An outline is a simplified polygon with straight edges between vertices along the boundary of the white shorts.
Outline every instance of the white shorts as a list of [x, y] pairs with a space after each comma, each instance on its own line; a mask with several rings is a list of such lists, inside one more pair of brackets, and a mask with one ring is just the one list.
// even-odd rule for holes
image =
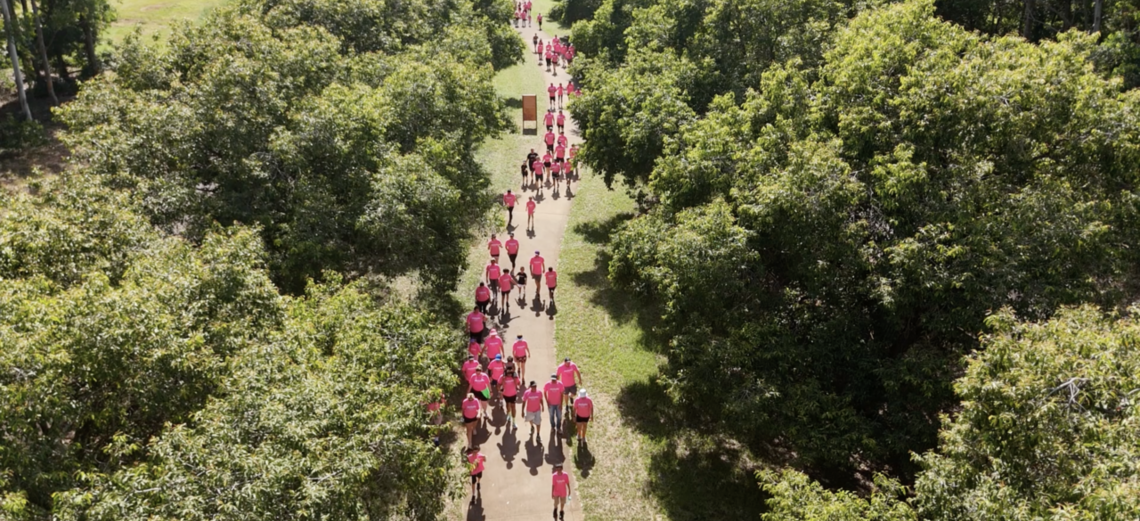
[[525, 421], [531, 422], [536, 425], [540, 425], [542, 421], [542, 411], [537, 411], [535, 412], [525, 412], [524, 417]]

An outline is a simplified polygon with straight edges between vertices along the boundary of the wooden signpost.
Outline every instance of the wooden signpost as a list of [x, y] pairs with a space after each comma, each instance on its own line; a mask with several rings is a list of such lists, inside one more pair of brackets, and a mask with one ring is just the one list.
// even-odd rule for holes
[[523, 129], [525, 129], [525, 123], [529, 121], [534, 122], [536, 133], [538, 128], [537, 117], [537, 106], [536, 95], [532, 94], [524, 94], [521, 99], [522, 101], [522, 117]]

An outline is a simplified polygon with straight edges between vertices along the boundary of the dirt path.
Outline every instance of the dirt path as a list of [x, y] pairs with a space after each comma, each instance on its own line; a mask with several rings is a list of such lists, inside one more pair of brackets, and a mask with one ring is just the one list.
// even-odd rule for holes
[[[488, 427], [477, 431], [475, 442], [487, 458], [482, 485], [481, 500], [465, 504], [467, 521], [533, 520], [552, 519], [551, 476], [553, 463], [562, 462], [572, 476], [571, 444], [552, 436], [548, 416], [544, 413], [541, 431], [541, 447], [536, 438], [528, 436], [528, 426], [521, 418], [522, 406], [520, 402], [517, 433], [506, 428], [506, 416], [501, 407], [496, 409]], [[527, 364], [526, 379], [536, 381], [540, 390], [556, 367], [554, 339], [558, 309], [547, 296], [544, 283], [541, 294], [535, 295], [533, 281], [529, 281], [524, 305], [513, 294], [509, 312], [504, 314], [496, 308], [492, 310], [492, 326], [498, 329], [506, 351], [520, 333], [528, 342], [532, 355]], [[522, 266], [539, 250], [548, 265], [558, 270], [559, 253], [577, 183], [567, 189], [565, 181], [559, 193], [544, 187], [541, 198], [533, 189], [520, 192], [514, 222], [508, 225], [506, 232], [513, 232], [520, 243], [518, 265]], [[529, 47], [525, 61], [536, 74], [543, 74], [546, 85], [568, 81], [569, 75], [561, 68], [555, 73], [538, 64], [531, 42], [536, 32], [545, 43], [552, 38], [535, 27], [517, 29]], [[539, 132], [527, 139], [533, 139], [533, 148], [541, 155], [544, 150], [542, 116], [548, 105], [546, 92], [528, 93], [537, 95], [539, 111]], [[571, 479], [572, 498], [566, 506], [565, 517], [567, 521], [583, 520], [577, 489], [577, 479]], [[526, 198], [534, 196], [537, 203], [533, 232], [526, 229]], [[572, 121], [567, 117], [566, 133], [572, 144], [580, 141]], [[573, 437], [573, 422], [564, 422], [564, 431]], [[584, 377], [589, 382], [589, 367], [581, 367]], [[571, 282], [566, 278], [560, 277], [560, 287]]]

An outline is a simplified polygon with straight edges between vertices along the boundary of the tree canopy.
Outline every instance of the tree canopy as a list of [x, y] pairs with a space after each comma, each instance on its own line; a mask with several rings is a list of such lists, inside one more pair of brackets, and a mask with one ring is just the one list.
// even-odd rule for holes
[[705, 115], [680, 126], [649, 174], [649, 194], [660, 202], [646, 215], [630, 222], [614, 239], [610, 278], [656, 305], [662, 316], [659, 333], [669, 341], [669, 378], [678, 396], [754, 445], [794, 452], [800, 465], [833, 478], [880, 468], [910, 475], [909, 452], [934, 447], [938, 414], [956, 407], [951, 383], [961, 369], [960, 358], [978, 348], [977, 336], [989, 311], [1007, 306], [1030, 321], [1048, 318], [1058, 306], [1089, 302], [1111, 307], [1129, 299], [1135, 286], [1136, 194], [1140, 147], [1140, 97], [1093, 69], [1094, 38], [1077, 32], [1037, 46], [1015, 37], [986, 37], [936, 19], [931, 2], [913, 1], [864, 12], [835, 33], [817, 70], [796, 59], [771, 67], [739, 104], [734, 93], [716, 97]]

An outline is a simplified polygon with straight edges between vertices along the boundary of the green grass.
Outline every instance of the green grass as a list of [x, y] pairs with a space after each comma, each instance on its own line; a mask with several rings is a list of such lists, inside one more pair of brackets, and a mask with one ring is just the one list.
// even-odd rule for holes
[[549, 35], [558, 36], [570, 35], [570, 28], [562, 25], [561, 23], [552, 22], [547, 20], [550, 11], [554, 4], [554, 0], [533, 0], [532, 11], [532, 15], [536, 15], [541, 12], [544, 18], [543, 25], [543, 32]]
[[111, 43], [119, 42], [136, 27], [140, 27], [144, 36], [156, 36], [160, 38], [169, 33], [168, 29], [175, 20], [184, 20], [193, 21], [198, 19], [208, 10], [224, 4], [226, 0], [119, 0], [112, 3], [117, 15], [117, 20], [111, 24], [106, 33], [107, 41]]

